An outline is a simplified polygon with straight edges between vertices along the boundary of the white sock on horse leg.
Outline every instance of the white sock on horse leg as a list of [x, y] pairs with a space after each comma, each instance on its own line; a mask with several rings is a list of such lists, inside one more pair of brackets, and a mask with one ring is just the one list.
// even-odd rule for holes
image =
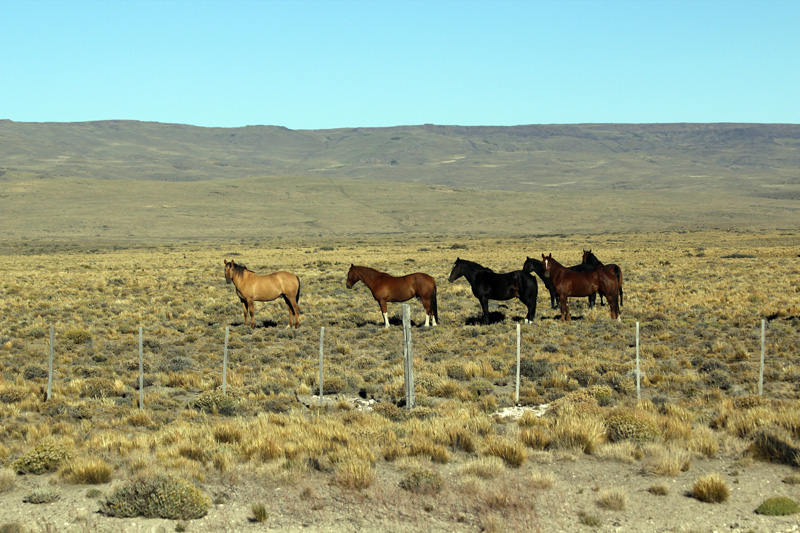
[[425, 322], [424, 327], [429, 327], [430, 323], [430, 315], [427, 315], [426, 313], [426, 318]]
[[388, 313], [382, 313], [383, 315], [384, 320], [385, 324], [385, 328], [387, 328], [390, 326], [388, 317]]

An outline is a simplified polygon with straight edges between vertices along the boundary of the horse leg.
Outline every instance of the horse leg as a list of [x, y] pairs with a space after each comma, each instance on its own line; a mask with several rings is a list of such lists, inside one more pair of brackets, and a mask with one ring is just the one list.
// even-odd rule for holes
[[[296, 304], [293, 304], [292, 300], [285, 294], [281, 294], [289, 309], [289, 322], [286, 328], [291, 328], [296, 318], [297, 314], [295, 308]], [[295, 327], [299, 327], [299, 319], [297, 319]]]
[[390, 326], [387, 309], [387, 302], [382, 300], [379, 300], [379, 305], [381, 309], [383, 320], [384, 318], [384, 326], [385, 328], [389, 328]]
[[483, 321], [485, 325], [489, 325], [489, 313], [488, 306], [489, 304], [488, 299], [484, 299], [480, 301], [481, 306], [483, 315]]
[[250, 319], [250, 325], [251, 329], [255, 328], [254, 311], [254, 301], [248, 299], [246, 304], [245, 321], [247, 323], [247, 311], [249, 311]]
[[241, 299], [241, 302], [243, 306], [244, 322], [245, 325], [249, 324], [248, 323], [248, 317], [247, 319], [248, 312], [248, 308], [247, 303], [245, 299]]
[[568, 297], [559, 295], [560, 302], [561, 318], [562, 321], [571, 321], [571, 318], [569, 314], [568, 303]]

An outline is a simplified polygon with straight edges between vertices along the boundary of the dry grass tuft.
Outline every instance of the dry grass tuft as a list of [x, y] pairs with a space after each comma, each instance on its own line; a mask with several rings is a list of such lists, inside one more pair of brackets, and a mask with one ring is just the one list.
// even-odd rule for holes
[[84, 458], [70, 462], [61, 472], [61, 476], [72, 484], [100, 484], [109, 482], [113, 473], [113, 467], [101, 459], [97, 458]]
[[718, 473], [712, 473], [697, 479], [693, 485], [690, 494], [691, 496], [701, 501], [709, 503], [722, 503], [728, 499], [730, 492], [725, 482]]
[[608, 510], [614, 510], [619, 511], [624, 510], [627, 504], [627, 494], [623, 488], [619, 487], [609, 487], [609, 488], [601, 490], [598, 495], [596, 502], [599, 507]]
[[513, 441], [500, 437], [494, 437], [488, 440], [484, 454], [501, 458], [508, 465], [514, 467], [518, 467], [522, 465], [528, 457], [529, 454], [525, 447], [522, 443]]
[[682, 448], [672, 447], [666, 447], [658, 445], [650, 445], [644, 452], [648, 454], [643, 465], [642, 470], [645, 474], [675, 477], [681, 473], [689, 469], [691, 464], [691, 454]]
[[497, 477], [505, 470], [504, 461], [498, 457], [492, 456], [473, 458], [461, 467], [461, 473], [472, 475], [485, 479], [491, 479]]
[[584, 417], [573, 415], [568, 415], [557, 420], [551, 429], [549, 448], [577, 450], [587, 454], [595, 452], [606, 439], [606, 425], [600, 420], [593, 417]]

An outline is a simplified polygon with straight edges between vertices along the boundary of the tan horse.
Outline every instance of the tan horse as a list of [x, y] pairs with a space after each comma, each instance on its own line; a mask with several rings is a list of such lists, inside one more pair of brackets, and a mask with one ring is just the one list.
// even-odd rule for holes
[[226, 282], [234, 284], [237, 295], [242, 303], [244, 310], [244, 322], [248, 322], [248, 311], [250, 316], [250, 327], [255, 328], [254, 313], [254, 301], [273, 301], [281, 295], [289, 308], [290, 314], [288, 327], [299, 328], [299, 313], [300, 281], [297, 276], [289, 272], [281, 271], [266, 275], [259, 275], [249, 270], [246, 266], [230, 261], [224, 260]]

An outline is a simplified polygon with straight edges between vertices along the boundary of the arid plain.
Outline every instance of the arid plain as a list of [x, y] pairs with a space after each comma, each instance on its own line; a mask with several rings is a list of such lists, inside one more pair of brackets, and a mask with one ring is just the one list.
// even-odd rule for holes
[[[519, 133], [423, 127], [385, 131], [275, 132], [249, 150], [214, 157], [219, 142], [249, 131], [220, 131], [210, 145], [196, 128], [150, 124], [24, 125], [2, 122], [0, 264], [0, 404], [0, 526], [5, 531], [418, 531], [798, 531], [797, 515], [773, 516], [754, 512], [769, 497], [799, 498], [800, 269], [798, 223], [797, 127], [688, 125], [618, 131], [612, 127]], [[549, 253], [567, 265], [578, 263], [584, 248], [623, 268], [622, 321], [611, 321], [607, 307], [587, 308], [584, 299], [571, 299], [572, 323], [560, 323], [541, 282], [535, 324], [522, 326], [520, 402], [515, 402], [516, 327], [525, 315], [520, 301], [492, 302], [490, 326], [476, 325], [479, 309], [466, 281], [446, 282], [457, 256], [503, 271], [520, 269], [526, 257]], [[343, 283], [351, 262], [394, 273], [428, 272], [438, 283], [440, 326], [413, 329], [417, 408], [399, 406], [404, 396], [400, 304], [389, 304], [393, 327], [383, 330], [378, 306], [361, 283], [349, 291]], [[285, 269], [301, 277], [301, 328], [286, 331], [288, 312], [283, 302], [257, 303], [255, 330], [244, 326], [239, 301], [223, 278], [222, 259], [236, 259], [260, 274]], [[153, 487], [161, 518], [142, 518], [134, 487]], [[325, 328], [324, 406], [317, 406], [320, 328]], [[50, 325], [55, 331], [53, 396], [46, 402]], [[138, 328], [143, 328], [144, 408], [139, 410]], [[641, 401], [636, 401], [635, 323], [640, 323]], [[763, 395], [758, 394], [762, 319], [767, 324]], [[230, 332], [225, 396], [221, 390], [225, 328]], [[415, 327], [425, 320], [419, 302], [411, 302]], [[284, 151], [257, 158], [264, 146], [282, 146]], [[400, 152], [385, 148], [412, 137]]]

